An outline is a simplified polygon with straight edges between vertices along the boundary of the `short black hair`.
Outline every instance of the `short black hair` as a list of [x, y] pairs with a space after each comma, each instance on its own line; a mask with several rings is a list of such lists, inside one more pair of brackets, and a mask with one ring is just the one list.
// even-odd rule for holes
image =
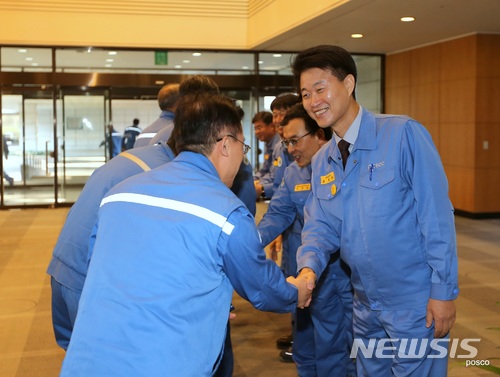
[[[332, 45], [320, 45], [305, 50], [297, 54], [293, 59], [291, 65], [295, 83], [299, 93], [301, 92], [300, 83], [300, 77], [303, 72], [312, 68], [317, 68], [330, 71], [338, 80], [343, 81], [349, 74], [353, 75], [356, 85], [357, 81], [357, 70], [355, 62], [351, 54], [341, 47]], [[355, 99], [355, 90], [353, 90], [353, 96]]]
[[271, 113], [268, 111], [261, 111], [257, 113], [256, 113], [252, 119], [252, 123], [254, 123], [258, 121], [262, 121], [263, 122], [267, 125], [270, 125], [273, 121], [272, 113]]
[[187, 78], [180, 83], [179, 90], [179, 95], [182, 96], [202, 92], [219, 93], [219, 89], [217, 83], [209, 77], [205, 75], [198, 74]]
[[301, 97], [294, 93], [283, 93], [285, 94], [278, 95], [272, 102], [270, 106], [271, 110], [279, 109], [283, 109], [286, 110], [298, 103], [301, 102]]
[[173, 153], [179, 153], [183, 151], [191, 151], [207, 155], [211, 152], [216, 141], [223, 134], [230, 134], [235, 136], [242, 133], [241, 114], [233, 102], [229, 97], [219, 94], [201, 92], [181, 97], [180, 101], [175, 113], [174, 122], [174, 128], [169, 143], [173, 141], [175, 149]]

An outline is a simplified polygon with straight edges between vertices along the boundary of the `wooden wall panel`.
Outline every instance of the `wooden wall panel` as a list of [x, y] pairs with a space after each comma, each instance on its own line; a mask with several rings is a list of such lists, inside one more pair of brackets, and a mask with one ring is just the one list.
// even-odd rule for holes
[[445, 166], [445, 169], [449, 184], [449, 197], [455, 209], [475, 213], [475, 171], [473, 168], [453, 167]]
[[475, 174], [475, 204], [472, 212], [483, 213], [493, 212], [500, 213], [500, 201], [498, 198], [500, 183], [500, 169], [498, 168], [491, 168], [483, 169], [485, 168], [476, 169]]
[[478, 53], [477, 62], [477, 77], [482, 78], [496, 79], [500, 78], [500, 35], [478, 35], [477, 40], [477, 49]]
[[475, 78], [477, 61], [476, 56], [476, 35], [450, 41], [440, 44], [441, 53], [440, 55], [441, 81], [456, 80], [462, 80], [468, 78]]
[[400, 114], [409, 115], [410, 111], [410, 87], [386, 88], [385, 109], [385, 113], [392, 114]]
[[446, 122], [450, 123], [459, 122], [474, 122], [476, 118], [476, 80], [473, 78], [464, 78], [460, 80], [458, 79], [451, 81], [442, 81], [440, 84], [440, 122]]
[[467, 123], [442, 123], [441, 121], [439, 133], [440, 137], [439, 152], [444, 165], [455, 167], [461, 167], [471, 169], [475, 168], [475, 161], [474, 157], [475, 153], [475, 145], [474, 141], [475, 137], [475, 126], [473, 122]]
[[411, 56], [410, 52], [406, 52], [394, 55], [386, 56], [385, 69], [386, 88], [404, 87], [408, 87], [410, 84], [411, 67], [410, 64], [411, 60]]
[[500, 35], [474, 35], [389, 56], [386, 60], [386, 113], [405, 113], [425, 125], [431, 134], [441, 156], [450, 186], [450, 197], [456, 209], [471, 213], [500, 213], [500, 197], [498, 193], [500, 185]]
[[435, 81], [434, 82], [422, 83], [416, 85], [412, 85], [410, 89], [411, 101], [410, 113], [409, 115], [422, 123], [439, 122], [440, 100], [440, 87], [439, 82]]
[[[476, 92], [476, 121], [481, 122], [496, 122], [500, 121], [500, 77], [491, 77], [487, 78], [478, 78], [476, 82], [477, 86]], [[500, 63], [497, 68], [500, 72]], [[500, 51], [500, 42], [498, 48]]]
[[411, 51], [411, 74], [410, 78], [412, 87], [414, 85], [434, 83], [440, 82], [440, 45], [433, 45], [426, 47], [417, 49]]
[[[481, 168], [500, 169], [500, 117], [496, 122], [480, 123], [476, 123], [475, 134], [475, 159], [477, 168]], [[487, 143], [487, 149], [485, 149], [485, 143]], [[496, 189], [500, 192], [500, 186]]]

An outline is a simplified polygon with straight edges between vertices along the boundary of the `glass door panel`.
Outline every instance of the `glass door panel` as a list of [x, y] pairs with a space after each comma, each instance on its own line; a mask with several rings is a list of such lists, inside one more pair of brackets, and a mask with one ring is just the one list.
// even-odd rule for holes
[[53, 116], [51, 91], [44, 91], [40, 93], [24, 88], [20, 94], [10, 94], [2, 96], [2, 107], [3, 131], [9, 143], [8, 147], [9, 151], [8, 158], [4, 164], [4, 170], [13, 180], [14, 184], [4, 187], [4, 205], [9, 206], [38, 205], [54, 204], [54, 175], [51, 165], [50, 148], [53, 143]]
[[104, 95], [77, 95], [67, 94], [62, 96], [62, 102], [58, 99], [58, 108], [62, 106], [62, 111], [58, 113], [58, 150], [56, 154], [59, 190], [58, 191], [58, 202], [74, 202], [89, 177], [95, 169], [106, 163], [107, 147], [104, 142], [106, 125], [108, 121]]

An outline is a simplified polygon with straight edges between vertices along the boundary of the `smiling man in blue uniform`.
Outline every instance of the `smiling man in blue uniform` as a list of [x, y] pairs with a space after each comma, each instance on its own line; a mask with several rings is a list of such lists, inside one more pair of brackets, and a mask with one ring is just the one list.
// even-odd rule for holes
[[[239, 114], [231, 100], [220, 95], [199, 94], [182, 98], [175, 116], [176, 137], [175, 146], [179, 154], [172, 162], [128, 179], [111, 189], [102, 201], [90, 247], [91, 260], [79, 307], [73, 335], [62, 367], [61, 376], [211, 376], [217, 368], [222, 352], [233, 289], [259, 309], [280, 312], [294, 311], [297, 305], [302, 307], [308, 305], [311, 293], [304, 280], [285, 279], [275, 263], [266, 259], [253, 218], [244, 205], [229, 189], [239, 168], [244, 155], [249, 149], [244, 143]], [[137, 237], [125, 240], [120, 236], [132, 221], [138, 228], [138, 234], [151, 234], [155, 237]]]
[[[365, 352], [357, 352], [358, 375], [376, 377], [395, 376], [445, 376], [447, 372], [447, 355], [433, 355], [432, 340], [447, 337], [455, 319], [454, 299], [458, 296], [458, 273], [453, 208], [448, 197], [448, 184], [440, 158], [428, 132], [421, 124], [405, 116], [376, 115], [362, 108], [354, 98], [357, 75], [355, 63], [348, 51], [336, 46], [317, 46], [299, 53], [292, 62], [292, 69], [306, 110], [321, 128], [331, 127], [335, 138], [318, 152], [312, 162], [312, 193], [305, 208], [305, 223], [298, 255], [298, 268], [303, 276], [314, 281], [321, 275], [332, 254], [338, 250], [352, 271], [351, 279], [355, 292], [353, 315], [355, 344]], [[419, 356], [407, 355], [406, 345], [418, 341]], [[340, 151], [342, 145], [348, 145], [344, 153]], [[443, 347], [447, 345], [446, 339], [441, 339]], [[390, 338], [390, 347], [383, 342]], [[384, 357], [378, 357], [380, 351], [384, 351]]]

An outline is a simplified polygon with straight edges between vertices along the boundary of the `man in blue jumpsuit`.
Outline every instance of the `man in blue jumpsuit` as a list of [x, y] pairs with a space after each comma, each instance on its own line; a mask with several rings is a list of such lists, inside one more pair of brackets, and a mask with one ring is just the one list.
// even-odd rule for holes
[[265, 111], [261, 111], [254, 115], [252, 119], [256, 136], [260, 141], [265, 143], [264, 158], [262, 166], [254, 175], [254, 179], [257, 198], [271, 198], [273, 189], [274, 179], [274, 171], [272, 170], [273, 162], [273, 153], [275, 146], [279, 144], [281, 140], [281, 136], [277, 133], [275, 125], [273, 121], [272, 113]]
[[[354, 365], [350, 359], [350, 347], [352, 343], [352, 291], [348, 270], [336, 255], [332, 257], [315, 289], [310, 307], [296, 312], [294, 328], [293, 357], [300, 377], [343, 376], [354, 375]], [[267, 210], [258, 226], [263, 245], [266, 245], [285, 229], [291, 226], [291, 231], [288, 237], [289, 245], [289, 260], [285, 272], [285, 276], [295, 276], [297, 268], [296, 252], [301, 243], [301, 233], [304, 222], [303, 208], [311, 190], [311, 158], [333, 136], [330, 128], [321, 129], [308, 115], [301, 104], [297, 104], [288, 111], [282, 122], [285, 137], [282, 142], [295, 161], [285, 169], [284, 177], [280, 186], [275, 192]]]
[[122, 138], [121, 151], [125, 151], [133, 148], [137, 137], [141, 132], [141, 128], [139, 128], [139, 124], [140, 120], [136, 118], [134, 119], [133, 120], [133, 125], [129, 126], [130, 127], [125, 128], [123, 137]]
[[[299, 53], [291, 65], [306, 111], [322, 128], [331, 127], [335, 137], [318, 152], [312, 163], [312, 191], [305, 208], [305, 223], [298, 255], [298, 268], [303, 276], [313, 281], [320, 277], [332, 254], [340, 248], [341, 257], [349, 265], [355, 294], [353, 307], [354, 341], [353, 352], [356, 356], [358, 375], [374, 377], [397, 376], [446, 376], [447, 355], [437, 355], [436, 348], [430, 345], [435, 338], [446, 348], [448, 335], [455, 319], [454, 299], [458, 296], [456, 246], [453, 208], [448, 197], [447, 179], [437, 151], [427, 130], [416, 121], [404, 116], [376, 115], [362, 108], [355, 100], [356, 66], [350, 54], [338, 46], [317, 46]], [[412, 355], [407, 346], [417, 341], [418, 355]]]
[[[294, 105], [301, 102], [301, 98], [297, 95], [293, 93], [285, 93], [276, 97], [271, 103], [270, 107], [272, 112], [273, 120], [277, 132], [282, 139], [283, 135], [283, 128], [281, 122], [282, 122], [287, 111], [289, 109]], [[282, 143], [277, 143], [274, 148], [273, 153], [273, 165], [271, 169], [274, 171], [273, 192], [276, 190], [281, 183], [286, 167], [291, 164], [293, 160], [286, 147], [283, 146]]]
[[[182, 98], [176, 113], [176, 129], [180, 128], [176, 141], [176, 149], [181, 153], [170, 163], [128, 179], [111, 189], [102, 201], [90, 249], [90, 266], [81, 299], [74, 331], [61, 371], [61, 376], [212, 376], [223, 349], [227, 320], [233, 289], [259, 309], [280, 312], [293, 311], [297, 305], [306, 306], [310, 296], [303, 280], [285, 279], [275, 263], [266, 259], [253, 218], [241, 201], [229, 190], [245, 153], [249, 148], [244, 144], [240, 118], [232, 102], [222, 95], [199, 94]], [[155, 235], [125, 240], [119, 236], [130, 222], [138, 225], [140, 235]]]
[[[54, 331], [57, 343], [62, 349], [67, 349], [75, 321], [78, 304], [87, 273], [88, 263], [87, 257], [89, 241], [92, 229], [96, 221], [100, 203], [107, 191], [118, 183], [129, 177], [162, 165], [172, 160], [174, 155], [166, 143], [158, 144], [158, 145], [132, 149], [117, 156], [95, 171], [89, 178], [77, 200], [70, 210], [55, 247], [47, 272], [51, 276], [52, 296], [52, 318]], [[138, 237], [137, 233], [129, 234], [125, 228], [122, 237]]]
[[159, 118], [142, 130], [135, 140], [134, 148], [149, 145], [153, 137], [161, 130], [165, 128], [173, 128], [173, 120], [175, 111], [179, 97], [179, 84], [174, 83], [172, 84], [167, 84], [161, 88], [158, 94], [158, 103], [161, 110]]

